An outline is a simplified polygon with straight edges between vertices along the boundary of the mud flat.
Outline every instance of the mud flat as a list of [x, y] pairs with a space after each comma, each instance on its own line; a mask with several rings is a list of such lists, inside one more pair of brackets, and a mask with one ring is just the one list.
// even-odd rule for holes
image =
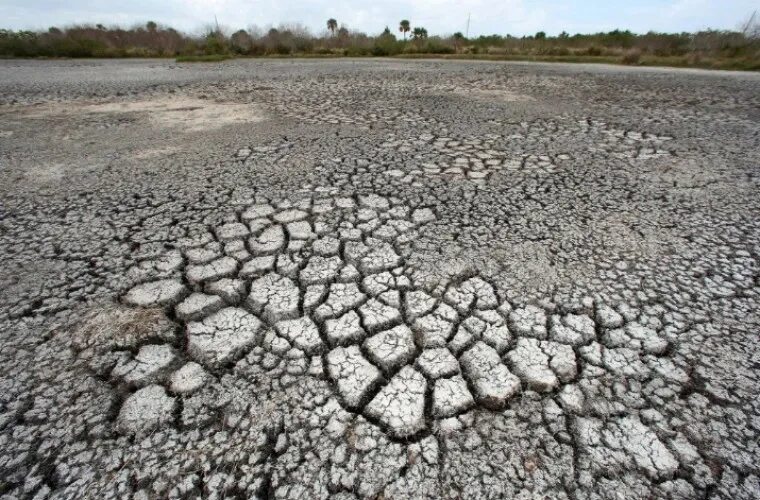
[[537, 64], [343, 59], [334, 61], [235, 61], [190, 66], [167, 61], [0, 61], [0, 494], [4, 498], [629, 498], [759, 498], [760, 478], [760, 77], [754, 74]]

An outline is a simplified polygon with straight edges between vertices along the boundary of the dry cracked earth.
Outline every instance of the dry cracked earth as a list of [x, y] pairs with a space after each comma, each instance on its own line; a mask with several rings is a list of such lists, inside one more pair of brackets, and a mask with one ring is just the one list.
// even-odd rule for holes
[[238, 61], [207, 65], [136, 61], [1, 61], [0, 72], [0, 498], [288, 498], [751, 499], [760, 497], [760, 84], [759, 75], [581, 66], [419, 61]]

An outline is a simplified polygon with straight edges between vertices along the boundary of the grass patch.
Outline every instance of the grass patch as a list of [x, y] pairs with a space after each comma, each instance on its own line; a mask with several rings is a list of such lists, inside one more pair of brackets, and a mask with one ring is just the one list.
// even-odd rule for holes
[[443, 59], [466, 60], [505, 61], [556, 62], [583, 63], [620, 64], [620, 58], [613, 56], [595, 56], [573, 55], [564, 56], [544, 55], [501, 54], [455, 54], [451, 55], [431, 54], [421, 54], [402, 54], [394, 57], [412, 59], [421, 59], [434, 58]]
[[[439, 59], [462, 60], [506, 61], [611, 64], [616, 65], [711, 69], [724, 70], [760, 71], [760, 62], [751, 58], [696, 57], [692, 55], [678, 56], [665, 56], [645, 55], [635, 51], [629, 51], [619, 55], [595, 55], [577, 54], [555, 55], [517, 54], [452, 54], [430, 53], [406, 53], [387, 56], [392, 58], [411, 59]], [[306, 53], [270, 54], [259, 56], [240, 56], [244, 58], [287, 59], [324, 59], [352, 57], [352, 55], [336, 52], [324, 53], [304, 52]], [[211, 55], [192, 55], [178, 56], [175, 61], [179, 63], [212, 62], [220, 62], [237, 57], [229, 54], [213, 54]], [[355, 57], [373, 58], [372, 56], [360, 55]]]
[[434, 54], [416, 53], [414, 54], [400, 54], [392, 57], [408, 59], [444, 59], [467, 60], [502, 61], [520, 61], [543, 62], [608, 64], [619, 65], [638, 66], [711, 69], [720, 70], [760, 71], [760, 62], [753, 59], [706, 57], [698, 58], [691, 56], [660, 56], [636, 54], [634, 57], [630, 52], [621, 56], [609, 55], [534, 55], [512, 54]]
[[748, 58], [734, 58], [702, 57], [696, 58], [692, 56], [642, 56], [638, 65], [645, 66], [674, 67], [685, 68], [696, 68], [722, 70], [753, 71], [760, 71], [760, 61]]
[[216, 62], [221, 62], [227, 60], [234, 59], [234, 56], [227, 54], [212, 54], [208, 55], [184, 55], [176, 57], [176, 62], [181, 63], [193, 63]]

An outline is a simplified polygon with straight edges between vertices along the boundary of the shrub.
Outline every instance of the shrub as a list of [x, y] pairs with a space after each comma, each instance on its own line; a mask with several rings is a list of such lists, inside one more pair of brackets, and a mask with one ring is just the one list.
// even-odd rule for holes
[[630, 65], [636, 65], [640, 62], [641, 56], [641, 51], [637, 49], [632, 49], [625, 52], [621, 60], [623, 64]]
[[178, 56], [175, 61], [180, 63], [184, 62], [219, 62], [224, 61], [229, 59], [233, 59], [233, 56], [226, 54], [213, 54], [209, 55], [190, 55]]
[[283, 55], [290, 55], [292, 51], [291, 47], [288, 46], [283, 43], [279, 43], [275, 45], [273, 49], [272, 54]]
[[539, 53], [542, 55], [555, 56], [565, 56], [570, 55], [570, 51], [567, 47], [561, 46], [550, 46], [543, 49], [539, 49]]
[[103, 43], [90, 39], [68, 38], [64, 38], [55, 42], [50, 46], [51, 52], [55, 55], [59, 56], [76, 58], [87, 57], [101, 57], [106, 56], [106, 47]]
[[586, 49], [586, 55], [593, 56], [601, 56], [602, 54], [602, 49], [596, 46], [591, 46]]
[[345, 51], [345, 55], [352, 57], [357, 57], [366, 56], [371, 54], [371, 50], [369, 48], [353, 46], [349, 46]]
[[455, 51], [453, 47], [446, 45], [439, 40], [434, 40], [430, 39], [424, 44], [422, 48], [422, 52], [432, 54], [453, 54]]
[[229, 45], [226, 39], [222, 33], [218, 31], [215, 31], [208, 34], [205, 39], [205, 45], [204, 52], [209, 55], [216, 54], [225, 54], [229, 52]]

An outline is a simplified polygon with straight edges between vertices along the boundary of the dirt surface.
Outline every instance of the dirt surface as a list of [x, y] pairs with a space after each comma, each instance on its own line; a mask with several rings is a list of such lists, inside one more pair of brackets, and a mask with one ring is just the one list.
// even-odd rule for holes
[[189, 66], [166, 61], [0, 61], [0, 497], [5, 498], [675, 498], [755, 499], [760, 497], [760, 76], [754, 74], [538, 64], [350, 59], [325, 61], [237, 61]]

